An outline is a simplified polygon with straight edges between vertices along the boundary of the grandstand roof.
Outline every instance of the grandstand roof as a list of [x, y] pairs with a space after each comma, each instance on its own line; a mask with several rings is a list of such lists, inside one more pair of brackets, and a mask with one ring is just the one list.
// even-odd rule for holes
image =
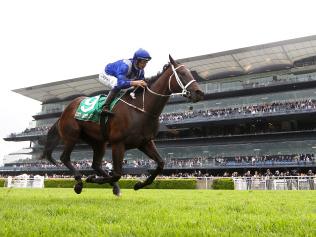
[[312, 57], [316, 55], [316, 35], [311, 36], [288, 40], [265, 44], [243, 48], [205, 55], [177, 60], [182, 63], [183, 63], [187, 66], [201, 78], [207, 80], [224, 78], [225, 77], [236, 76], [262, 72], [290, 68], [294, 67], [295, 62]]
[[94, 75], [72, 79], [60, 81], [39, 85], [18, 89], [12, 90], [15, 92], [23, 95], [30, 98], [43, 102], [43, 103], [51, 101], [61, 101], [75, 96], [84, 95], [89, 96], [95, 94], [98, 92], [104, 91], [104, 86], [98, 80], [98, 74]]
[[[207, 80], [218, 79], [227, 77], [244, 75], [282, 69], [293, 68], [295, 63], [301, 60], [316, 56], [316, 35], [277, 42], [254, 46], [205, 55], [181, 59], [177, 60], [190, 68], [196, 76], [203, 80]], [[36, 100], [46, 103], [50, 101], [59, 101], [76, 96], [83, 95], [89, 96], [102, 91], [104, 87], [97, 79], [98, 75], [92, 75], [90, 76], [77, 78], [24, 88], [13, 90], [15, 92]]]

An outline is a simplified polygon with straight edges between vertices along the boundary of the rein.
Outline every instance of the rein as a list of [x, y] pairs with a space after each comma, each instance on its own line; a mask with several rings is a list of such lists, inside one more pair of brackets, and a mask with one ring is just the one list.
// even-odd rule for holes
[[144, 107], [145, 107], [145, 89], [148, 88], [147, 86], [146, 88], [144, 88], [142, 96], [143, 99], [142, 104], [142, 108], [139, 108], [139, 107], [124, 100], [120, 98], [119, 100], [131, 107], [139, 111], [147, 114], [151, 116], [152, 117], [157, 118], [161, 115], [155, 115], [146, 111]]
[[[145, 87], [143, 91], [142, 98], [142, 108], [139, 108], [139, 107], [128, 102], [120, 98], [119, 100], [133, 108], [144, 113], [146, 113], [156, 118], [160, 116], [158, 114], [158, 116], [147, 112], [145, 109], [145, 93], [146, 89], [152, 94], [157, 96], [164, 97], [169, 97], [172, 95], [183, 95], [181, 96], [187, 95], [190, 93], [187, 89], [192, 83], [196, 81], [197, 80], [193, 79], [185, 85], [182, 82], [177, 72], [178, 69], [182, 67], [186, 67], [184, 65], [180, 65], [177, 67], [176, 68], [170, 63], [173, 72], [170, 76], [168, 82], [168, 87], [171, 94], [166, 94], [168, 95], [158, 93], [152, 90], [148, 87]], [[172, 92], [171, 85], [171, 81], [173, 77], [173, 75], [176, 80], [177, 83], [182, 90], [182, 92], [176, 93]], [[135, 91], [137, 88], [134, 90]], [[131, 97], [134, 99], [132, 96]]]

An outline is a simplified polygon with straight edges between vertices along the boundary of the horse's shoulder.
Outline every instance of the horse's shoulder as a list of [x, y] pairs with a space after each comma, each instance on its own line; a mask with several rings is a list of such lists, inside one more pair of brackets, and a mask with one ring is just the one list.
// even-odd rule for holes
[[86, 96], [80, 96], [76, 98], [72, 101], [75, 102], [80, 102], [86, 98], [88, 97]]
[[81, 97], [77, 97], [70, 102], [67, 107], [69, 108], [70, 107], [75, 107], [75, 108], [80, 104], [83, 99], [88, 98], [85, 96], [79, 96]]

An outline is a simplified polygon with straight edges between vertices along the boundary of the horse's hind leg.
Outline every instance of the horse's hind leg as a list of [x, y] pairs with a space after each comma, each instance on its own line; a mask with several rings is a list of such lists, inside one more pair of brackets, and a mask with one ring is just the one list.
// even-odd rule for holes
[[45, 159], [45, 158], [49, 161], [56, 165], [58, 165], [57, 164], [56, 160], [52, 157], [52, 153], [55, 147], [59, 144], [60, 140], [60, 138], [57, 127], [58, 121], [50, 128], [50, 129], [47, 134], [47, 136], [45, 146], [43, 152], [43, 153], [40, 158], [40, 160]]
[[147, 156], [157, 162], [157, 166], [156, 168], [149, 177], [143, 182], [139, 182], [135, 184], [134, 189], [135, 190], [137, 190], [144, 187], [145, 186], [151, 184], [158, 174], [159, 174], [163, 171], [164, 163], [163, 159], [160, 156], [155, 145], [154, 141], [150, 140], [148, 143], [138, 149], [140, 150], [146, 154]]
[[[110, 177], [109, 173], [106, 170], [102, 169], [102, 159], [104, 155], [106, 146], [105, 147], [105, 143], [94, 143], [92, 146], [94, 152], [93, 156], [93, 160], [92, 167], [96, 172], [99, 176], [108, 177]], [[120, 188], [117, 182], [113, 182], [115, 183], [110, 183], [113, 188], [112, 190], [114, 195], [119, 196], [121, 195]], [[94, 180], [92, 179], [88, 177], [87, 182]]]
[[82, 174], [77, 170], [75, 168], [71, 163], [70, 160], [70, 155], [74, 147], [75, 143], [65, 143], [63, 152], [60, 158], [64, 165], [73, 172], [75, 179], [77, 182], [74, 188], [74, 191], [78, 194], [80, 194], [82, 190], [83, 186], [82, 179]]

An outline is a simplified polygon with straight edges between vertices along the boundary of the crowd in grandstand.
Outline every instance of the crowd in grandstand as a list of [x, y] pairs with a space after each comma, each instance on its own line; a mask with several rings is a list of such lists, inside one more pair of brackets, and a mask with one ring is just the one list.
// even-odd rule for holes
[[257, 165], [261, 165], [272, 164], [270, 165], [279, 164], [287, 164], [291, 163], [298, 164], [306, 164], [316, 162], [314, 155], [315, 154], [293, 154], [291, 155], [274, 155], [252, 156], [238, 156], [231, 158], [216, 158], [216, 160], [219, 164], [223, 166], [232, 165], [246, 165], [244, 164], [256, 166]]
[[[217, 166], [252, 166], [269, 165], [296, 164], [300, 165], [311, 164], [315, 164], [316, 162], [314, 154], [294, 154], [290, 155], [274, 155], [252, 156], [247, 156], [225, 157], [209, 157], [201, 156], [193, 158], [183, 158], [165, 159], [165, 167], [170, 168], [199, 168]], [[125, 164], [134, 167], [141, 167], [152, 168], [156, 165], [154, 161], [146, 159], [146, 160], [140, 159], [132, 162], [134, 163]]]
[[[175, 173], [167, 175], [160, 175], [159, 178], [197, 178], [199, 179], [217, 177], [215, 176], [238, 178], [238, 179], [242, 178], [246, 181], [247, 189], [257, 188], [254, 186], [265, 185], [265, 189], [273, 189], [273, 180], [282, 179], [286, 184], [288, 190], [295, 189], [299, 189], [299, 179], [302, 182], [308, 182], [309, 189], [314, 190], [316, 186], [315, 183], [316, 176], [311, 169], [306, 172], [300, 172], [296, 169], [288, 169], [290, 168], [285, 166], [280, 171], [276, 169], [274, 171], [270, 171], [270, 169], [248, 170], [247, 173], [234, 171], [230, 172], [225, 171], [214, 174], [205, 169], [210, 162], [210, 158], [204, 157], [197, 157], [199, 158], [187, 159], [167, 159], [165, 168], [169, 168], [178, 169]], [[226, 158], [230, 159], [236, 163], [244, 163], [244, 165], [253, 165], [253, 168], [257, 168], [256, 162], [260, 161], [263, 162], [267, 161], [284, 162], [305, 162], [309, 160], [315, 163], [314, 156], [309, 154], [302, 154], [298, 155], [287, 155], [283, 156], [279, 155], [275, 156], [251, 157], [244, 157]], [[47, 170], [45, 177], [48, 178], [71, 178], [71, 175], [64, 175], [62, 171], [54, 175], [54, 171], [61, 170], [59, 171], [66, 170], [63, 164], [59, 161], [56, 166], [46, 161], [36, 161], [38, 162], [26, 163], [16, 163], [10, 168], [18, 168], [22, 170], [36, 171], [37, 169], [42, 170]], [[154, 168], [155, 164], [152, 160], [137, 160], [129, 161], [125, 160], [123, 167], [144, 168]], [[76, 169], [91, 170], [92, 160], [80, 160], [72, 162]], [[102, 166], [109, 171], [113, 168], [111, 163], [104, 160]], [[148, 177], [144, 174], [140, 176], [124, 175], [123, 178], [140, 178], [144, 179]], [[218, 158], [212, 158], [211, 162], [219, 163], [228, 165], [228, 162], [218, 161]], [[255, 158], [255, 163], [253, 158]]]
[[[203, 171], [203, 168], [218, 166], [223, 167], [236, 167], [249, 166], [254, 168], [259, 167], [263, 167], [266, 165], [284, 165], [285, 168], [288, 165], [299, 165], [303, 166], [314, 165], [316, 162], [314, 154], [293, 154], [289, 155], [252, 155], [246, 156], [224, 157], [219, 156], [213, 157], [198, 156], [194, 158], [172, 158], [165, 159], [165, 168], [169, 169], [192, 170], [189, 172], [178, 172], [168, 177], [211, 177], [213, 175]], [[176, 113], [165, 113], [160, 116], [160, 122], [174, 122], [194, 118], [221, 118], [237, 116], [256, 115], [266, 113], [287, 112], [307, 110], [316, 110], [316, 100], [309, 99], [301, 101], [291, 101], [269, 103], [254, 105], [216, 109], [194, 110]], [[46, 161], [36, 161], [38, 162], [27, 163], [27, 162], [11, 164], [11, 168], [30, 169], [52, 170], [56, 169], [61, 170], [66, 168], [60, 161], [56, 166]], [[151, 169], [157, 167], [154, 161], [146, 159], [139, 159], [135, 160], [124, 160], [124, 168], [146, 168]], [[261, 177], [269, 175], [276, 176], [287, 176], [292, 175], [296, 176], [307, 175], [307, 173], [299, 173], [294, 169], [287, 171], [276, 171], [272, 174], [267, 171], [251, 171], [251, 177]], [[44, 126], [24, 130], [21, 134], [11, 134], [12, 137], [24, 135], [41, 134], [45, 135], [50, 126]], [[77, 169], [91, 169], [91, 160], [81, 160], [77, 161], [72, 161]], [[236, 177], [246, 175], [246, 174], [234, 172], [230, 173], [225, 172], [219, 176]], [[102, 165], [107, 169], [111, 169], [113, 165], [105, 160]]]
[[[206, 171], [195, 169], [191, 169], [193, 170], [182, 172], [177, 172], [167, 175], [159, 175], [159, 178], [181, 178], [204, 177], [247, 177], [250, 173], [250, 177], [255, 178], [261, 178], [269, 176], [270, 177], [280, 177], [295, 176], [299, 177], [310, 176], [316, 176], [313, 172], [314, 171], [310, 170], [307, 172], [300, 172], [296, 169], [286, 169], [286, 171], [281, 171], [277, 170], [273, 172], [268, 169], [261, 170], [247, 171], [246, 173], [234, 171], [232, 172], [225, 172], [216, 174], [212, 174]], [[71, 178], [72, 176], [71, 175], [46, 173], [48, 174], [44, 175], [49, 178], [55, 177], [56, 178], [67, 178], [65, 177]], [[122, 178], [133, 178], [138, 177], [140, 176], [136, 175], [127, 174], [122, 176], [124, 177]], [[148, 176], [144, 174], [140, 177], [146, 178]], [[4, 177], [8, 175], [4, 175], [0, 174], [0, 177]]]
[[[274, 155], [252, 156], [221, 157], [210, 157], [200, 156], [193, 158], [181, 158], [165, 159], [165, 168], [172, 168], [177, 169], [186, 168], [190, 169], [191, 168], [204, 168], [216, 166], [246, 166], [275, 165], [287, 165], [291, 164], [300, 165], [307, 165], [316, 164], [316, 160], [314, 154], [293, 154], [289, 155]], [[66, 167], [60, 162], [57, 163], [57, 166], [46, 161], [39, 161], [35, 162], [28, 162], [30, 163], [23, 162], [19, 163], [11, 164], [11, 167], [16, 168], [23, 168], [56, 169], [60, 169]], [[147, 159], [139, 159], [135, 160], [124, 160], [123, 167], [134, 168], [153, 168], [157, 165], [153, 160]], [[90, 169], [92, 164], [92, 160], [80, 160], [72, 162], [75, 167], [79, 169]], [[112, 164], [104, 159], [102, 166], [108, 169], [112, 169]]]
[[[257, 115], [266, 113], [289, 112], [307, 110], [316, 110], [316, 100], [308, 99], [309, 100], [297, 101], [289, 101], [269, 103], [254, 105], [250, 105], [239, 107], [233, 107], [214, 109], [211, 108], [203, 110], [193, 110], [181, 112], [165, 113], [160, 116], [160, 122], [175, 122], [195, 118], [227, 118], [236, 116]], [[30, 128], [24, 129], [26, 130], [19, 134], [12, 133], [10, 136], [11, 137], [35, 134], [46, 134], [50, 127], [51, 126], [43, 126], [34, 128]]]
[[237, 116], [254, 115], [268, 113], [284, 112], [295, 111], [308, 110], [312, 110], [316, 109], [316, 100], [307, 99], [309, 100], [297, 101], [291, 101], [268, 103], [255, 105], [251, 105], [239, 107], [232, 107], [216, 109], [211, 108], [203, 110], [194, 110], [190, 111], [169, 113], [165, 113], [160, 116], [160, 122], [165, 122], [170, 121], [174, 122], [183, 120], [188, 119], [200, 117], [201, 118], [221, 118]]
[[27, 128], [21, 133], [15, 134], [17, 133], [12, 133], [11, 132], [10, 137], [23, 136], [38, 134], [41, 135], [45, 135], [50, 128], [52, 126], [40, 126], [42, 127]]
[[[51, 163], [47, 161], [38, 161], [36, 162], [28, 162], [30, 163], [25, 162], [8, 164], [7, 163], [6, 167], [19, 168], [25, 169], [32, 168], [32, 169], [36, 168], [41, 170], [57, 169], [61, 169], [65, 168], [64, 164], [58, 161], [56, 165]], [[77, 161], [73, 161], [72, 163], [75, 167], [77, 169], [87, 169], [91, 168], [92, 164], [92, 160], [79, 160]], [[104, 161], [103, 162], [102, 166], [108, 169], [112, 169], [112, 165], [110, 162]]]

